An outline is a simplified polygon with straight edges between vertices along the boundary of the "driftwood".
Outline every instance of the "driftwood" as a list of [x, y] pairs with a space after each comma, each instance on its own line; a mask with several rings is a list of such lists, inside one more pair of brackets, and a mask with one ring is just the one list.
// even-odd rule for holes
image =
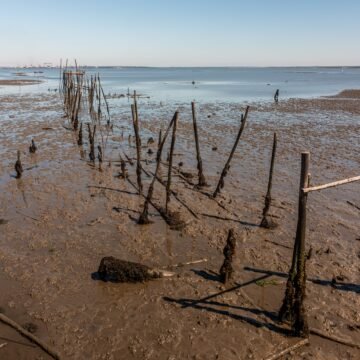
[[0, 321], [10, 326], [20, 333], [22, 335], [39, 346], [44, 351], [55, 359], [60, 360], [60, 356], [56, 351], [28, 331], [26, 330], [14, 321], [9, 318], [3, 314], [1, 312], [0, 315]]
[[218, 184], [213, 194], [214, 199], [215, 198], [224, 186], [224, 179], [228, 172], [230, 168], [230, 163], [235, 152], [239, 141], [241, 136], [244, 129], [248, 114], [249, 109], [248, 105], [245, 112], [245, 115], [241, 114], [241, 125], [239, 131], [232, 149], [228, 159], [221, 174]]

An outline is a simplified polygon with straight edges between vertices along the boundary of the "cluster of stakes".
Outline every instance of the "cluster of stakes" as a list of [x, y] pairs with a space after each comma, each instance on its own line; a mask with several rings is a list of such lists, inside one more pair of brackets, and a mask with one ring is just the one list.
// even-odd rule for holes
[[[208, 186], [203, 170], [197, 124], [195, 101], [191, 105], [198, 175], [196, 183], [191, 182], [183, 171], [173, 165], [173, 160], [179, 117], [180, 112], [176, 111], [164, 132], [160, 129], [159, 133], [154, 171], [146, 170], [142, 165], [141, 150], [142, 146], [140, 134], [137, 95], [135, 91], [132, 96], [128, 90], [128, 97], [133, 99], [131, 106], [132, 123], [135, 137], [136, 157], [136, 183], [132, 181], [127, 171], [126, 164], [135, 165], [133, 160], [122, 148], [120, 156], [120, 165], [121, 171], [118, 176], [128, 182], [144, 200], [143, 208], [136, 223], [142, 225], [151, 223], [149, 216], [149, 205], [153, 206], [172, 229], [178, 230], [187, 225], [181, 221], [178, 213], [170, 212], [169, 205], [171, 196], [177, 200], [193, 217], [199, 219], [198, 215], [185, 203], [171, 187], [172, 183], [172, 172], [176, 171], [179, 177], [190, 184], [202, 194], [214, 201], [221, 207], [228, 211], [221, 202], [216, 201], [218, 195], [224, 187], [225, 178], [230, 169], [230, 165], [245, 127], [249, 112], [249, 105], [241, 116], [241, 123], [233, 146], [221, 173], [214, 191], [209, 193], [200, 189]], [[94, 165], [97, 157], [100, 169], [105, 157], [107, 140], [109, 135], [113, 130], [109, 107], [100, 79], [99, 74], [88, 78], [82, 70], [66, 67], [60, 70], [60, 79], [59, 92], [63, 101], [65, 116], [69, 121], [68, 129], [74, 131], [79, 146], [83, 146], [83, 122], [79, 122], [79, 114], [87, 109], [90, 119], [87, 125], [89, 149], [89, 163]], [[305, 252], [306, 206], [308, 192], [358, 180], [360, 177], [345, 180], [313, 188], [309, 188], [309, 153], [302, 153], [301, 162], [301, 173], [299, 199], [298, 220], [291, 267], [289, 273], [284, 300], [279, 313], [279, 320], [290, 323], [293, 335], [305, 337], [309, 334], [304, 304], [306, 281], [306, 262], [307, 256]], [[102, 260], [98, 271], [100, 278], [118, 281], [143, 281], [162, 276], [167, 276], [164, 271], [159, 271], [148, 268], [143, 265], [120, 260], [111, 257], [107, 257]], [[271, 192], [277, 144], [277, 136], [274, 132], [268, 184], [260, 227], [271, 229], [277, 226], [269, 213], [272, 199]], [[232, 263], [235, 253], [236, 241], [233, 229], [230, 228], [224, 252], [224, 261], [219, 272], [221, 281], [226, 284], [231, 278], [233, 273]], [[165, 206], [161, 206], [152, 198], [156, 181], [165, 188]], [[171, 132], [171, 138], [167, 163], [162, 161], [162, 154], [167, 139]], [[19, 150], [15, 167], [17, 178], [21, 177], [23, 170]], [[168, 167], [167, 181], [163, 181], [159, 174], [161, 163]], [[143, 172], [147, 177], [152, 178], [145, 195], [142, 179]], [[35, 154], [36, 146], [33, 140], [28, 151]], [[278, 103], [279, 90], [273, 98]], [[155, 142], [153, 138], [149, 138], [148, 145]], [[153, 153], [150, 148], [147, 153]]]

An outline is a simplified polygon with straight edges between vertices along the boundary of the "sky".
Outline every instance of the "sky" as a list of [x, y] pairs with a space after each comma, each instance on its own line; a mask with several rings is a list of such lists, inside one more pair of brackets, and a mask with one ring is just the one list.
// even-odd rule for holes
[[47, 63], [59, 64], [60, 59], [76, 59], [80, 65], [133, 66], [306, 66], [319, 65], [326, 66], [339, 65], [343, 66], [360, 65], [360, 0], [354, 0], [126, 0], [0, 0], [0, 66], [12, 66], [35, 65]]

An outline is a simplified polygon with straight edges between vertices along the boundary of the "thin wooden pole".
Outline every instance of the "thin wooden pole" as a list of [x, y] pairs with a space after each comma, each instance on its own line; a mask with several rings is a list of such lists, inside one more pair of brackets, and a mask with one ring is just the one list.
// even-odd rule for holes
[[146, 196], [144, 204], [143, 211], [140, 216], [138, 220], [138, 224], [149, 224], [150, 222], [148, 218], [148, 213], [149, 203], [151, 203], [153, 194], [154, 186], [155, 181], [158, 176], [158, 174], [160, 166], [160, 161], [162, 153], [163, 148], [168, 135], [171, 128], [172, 127], [176, 117], [176, 112], [169, 124], [167, 129], [162, 139], [157, 151], [156, 164], [154, 175], [149, 187], [147, 196]]
[[193, 124], [195, 140], [196, 148], [197, 161], [198, 175], [198, 186], [201, 187], [206, 185], [206, 181], [203, 172], [202, 159], [201, 159], [199, 142], [198, 135], [197, 124], [195, 106], [195, 102], [191, 102], [192, 108], [192, 112]]
[[136, 112], [136, 108], [135, 104], [131, 104], [132, 115], [133, 125], [134, 129], [136, 142], [137, 160], [137, 166], [136, 170], [138, 187], [140, 196], [142, 194], [143, 188], [141, 177], [142, 170], [141, 161], [141, 144], [139, 132], [138, 120]]
[[270, 209], [271, 203], [271, 195], [272, 183], [275, 160], [277, 145], [277, 136], [274, 132], [273, 143], [271, 161], [270, 167], [269, 178], [268, 184], [267, 193], [265, 197], [265, 205], [263, 211], [263, 215], [262, 220], [260, 224], [261, 227], [268, 228], [274, 228], [276, 225], [273, 221], [272, 219], [268, 218], [268, 213]]
[[175, 119], [173, 124], [173, 128], [171, 144], [170, 149], [170, 155], [168, 171], [168, 176], [166, 186], [166, 201], [165, 208], [167, 215], [168, 213], [168, 204], [170, 200], [170, 196], [171, 192], [170, 190], [171, 186], [171, 181], [172, 169], [173, 157], [174, 149], [176, 138], [176, 133], [178, 118], [178, 111], [176, 111], [175, 114]]
[[217, 187], [213, 194], [214, 199], [224, 186], [224, 179], [230, 167], [230, 163], [235, 152], [239, 141], [241, 136], [244, 129], [248, 114], [249, 108], [249, 106], [246, 107], [245, 115], [242, 115], [241, 124], [238, 134], [230, 154], [228, 159], [221, 174]]
[[345, 179], [322, 185], [311, 187], [305, 188], [303, 189], [304, 193], [309, 193], [309, 192], [321, 190], [337, 186], [346, 184], [360, 180], [360, 176], [356, 176], [354, 177]]

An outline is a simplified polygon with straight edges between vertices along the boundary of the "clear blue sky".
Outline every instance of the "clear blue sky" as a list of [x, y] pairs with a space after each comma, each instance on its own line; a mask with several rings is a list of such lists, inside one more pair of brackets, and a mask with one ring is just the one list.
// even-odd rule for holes
[[0, 66], [34, 64], [47, 62], [58, 63], [60, 58], [78, 59], [79, 63], [91, 65], [178, 66], [256, 66], [309, 65], [360, 65], [360, 0], [126, 0], [0, 0], [0, 34], [1, 43]]

